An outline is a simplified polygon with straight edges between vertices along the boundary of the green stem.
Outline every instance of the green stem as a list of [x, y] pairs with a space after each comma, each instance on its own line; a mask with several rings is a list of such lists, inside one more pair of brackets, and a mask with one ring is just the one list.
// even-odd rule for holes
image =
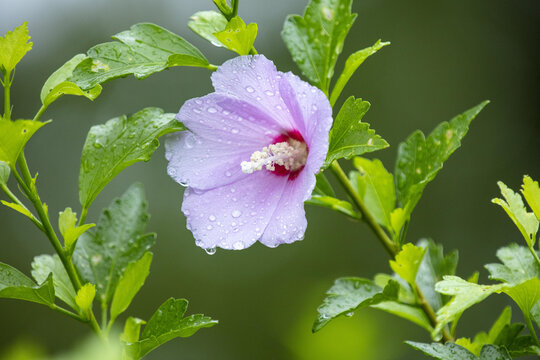
[[43, 105], [41, 107], [33, 119], [33, 121], [35, 121], [39, 120], [47, 108], [47, 106]]
[[250, 55], [257, 55], [258, 53], [254, 46], [252, 46], [249, 52]]
[[84, 224], [88, 213], [88, 208], [84, 207], [83, 206], [81, 213], [80, 220], [79, 218], [78, 226], [80, 226]]
[[106, 304], [102, 302], [101, 305], [101, 325], [103, 329], [105, 329], [107, 325], [108, 320], [107, 311], [107, 304]]
[[41, 231], [45, 232], [43, 225], [41, 223], [28, 209], [9, 189], [5, 184], [0, 184], [0, 187], [9, 198], [16, 204], [20, 206], [24, 209], [30, 214], [29, 218]]
[[540, 347], [540, 343], [537, 336], [532, 323], [531, 319], [530, 314], [524, 314], [525, 320], [529, 331], [531, 336], [534, 340], [535, 344]]
[[[535, 250], [531, 245], [528, 245], [528, 247], [533, 256], [538, 264], [539, 266], [540, 264], [540, 257], [539, 259], [538, 255]], [[527, 243], [530, 244], [530, 242]]]
[[72, 318], [81, 322], [88, 322], [79, 316], [79, 315], [72, 312], [68, 310], [57, 306], [58, 305], [53, 304], [49, 307], [53, 310], [68, 316]]
[[232, 11], [230, 16], [233, 18], [237, 16], [238, 10], [239, 0], [232, 0]]
[[[355, 204], [362, 216], [362, 218], [375, 234], [380, 242], [391, 257], [394, 258], [399, 252], [399, 244], [397, 247], [375, 220], [372, 215], [366, 207], [362, 199], [356, 190], [352, 185], [337, 161], [334, 161], [331, 165], [331, 169], [348, 194]], [[437, 327], [436, 313], [427, 301], [420, 288], [416, 285], [416, 292], [419, 304], [428, 317], [433, 327]], [[453, 341], [453, 337], [443, 328], [443, 339], [445, 342], [449, 341]]]
[[11, 120], [11, 114], [10, 93], [10, 88], [12, 81], [11, 76], [11, 72], [7, 71], [3, 70], [5, 71], [2, 71], [3, 75], [4, 98], [4, 113], [3, 117], [7, 120]]

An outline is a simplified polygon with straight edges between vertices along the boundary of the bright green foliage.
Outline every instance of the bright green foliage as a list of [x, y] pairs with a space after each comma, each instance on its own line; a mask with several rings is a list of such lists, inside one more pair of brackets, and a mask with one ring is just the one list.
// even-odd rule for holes
[[534, 213], [528, 213], [522, 199], [521, 195], [508, 188], [505, 184], [499, 181], [498, 184], [504, 199], [494, 198], [492, 202], [501, 206], [521, 232], [529, 247], [533, 247], [536, 239], [536, 235], [539, 226], [539, 222]]
[[352, 0], [311, 0], [302, 17], [298, 15], [289, 15], [286, 20], [282, 32], [282, 37], [288, 48], [294, 60], [307, 78], [318, 87], [327, 93], [330, 85], [330, 81], [334, 73], [334, 68], [338, 57], [342, 50], [346, 36], [357, 15], [351, 13]]
[[537, 302], [533, 307], [530, 312], [531, 316], [536, 323], [539, 328], [540, 326], [540, 302]]
[[479, 357], [482, 347], [487, 344], [497, 344], [498, 346], [497, 340], [507, 325], [510, 325], [512, 312], [510, 307], [506, 307], [490, 329], [489, 333], [481, 332], [477, 334], [472, 342], [467, 338], [461, 338], [456, 340], [456, 344], [460, 345], [466, 348]]
[[540, 300], [540, 278], [532, 278], [520, 284], [504, 289], [504, 293], [510, 296], [518, 305], [525, 316], [528, 317], [532, 309]]
[[153, 256], [152, 252], [146, 252], [138, 261], [130, 263], [126, 268], [118, 282], [112, 301], [111, 308], [111, 322], [114, 322], [118, 315], [119, 315], [127, 309], [135, 296], [143, 285], [149, 273], [150, 266]]
[[438, 325], [434, 331], [435, 334], [439, 333], [446, 324], [455, 320], [467, 309], [477, 303], [482, 301], [490, 295], [494, 293], [499, 293], [505, 289], [506, 284], [486, 285], [479, 285], [462, 279], [456, 276], [444, 276], [444, 280], [437, 283], [435, 287], [436, 291], [446, 295], [452, 295], [455, 297], [437, 312], [437, 321]]
[[426, 251], [416, 276], [416, 282], [430, 306], [436, 311], [450, 299], [440, 294], [435, 291], [435, 284], [443, 279], [444, 275], [455, 275], [458, 261], [458, 251], [453, 251], [445, 256], [443, 250], [442, 244], [437, 244], [432, 240], [423, 239], [419, 241], [418, 246], [426, 249]]
[[159, 146], [158, 138], [165, 134], [185, 129], [182, 125], [174, 119], [174, 114], [166, 113], [157, 108], [145, 108], [128, 118], [124, 115], [110, 120], [103, 125], [93, 126], [90, 130], [83, 148], [81, 159], [81, 167], [79, 177], [79, 198], [83, 208], [88, 208], [100, 191], [119, 173], [125, 168], [139, 161], [149, 161], [153, 153]]
[[375, 284], [372, 280], [360, 278], [340, 278], [335, 281], [333, 286], [327, 292], [327, 296], [324, 300], [322, 305], [317, 309], [318, 315], [312, 329], [313, 333], [318, 331], [333, 319], [341, 315], [350, 313], [358, 309], [379, 303], [385, 301], [394, 300], [398, 298], [399, 285], [396, 281], [392, 280], [388, 282], [384, 289]]
[[336, 196], [335, 192], [323, 172], [320, 172], [320, 173], [316, 175], [316, 184], [313, 192], [316, 194], [334, 197]]
[[465, 348], [457, 344], [449, 342], [444, 344], [436, 343], [428, 344], [406, 341], [406, 343], [416, 349], [421, 351], [425, 354], [437, 359], [444, 360], [510, 360], [512, 359], [505, 348], [492, 345], [485, 345], [481, 350], [480, 357], [478, 357]]
[[139, 341], [141, 326], [147, 323], [143, 320], [138, 318], [133, 317], [129, 317], [125, 322], [124, 331], [121, 335], [120, 339], [127, 343], [131, 343]]
[[377, 159], [371, 160], [359, 157], [355, 157], [353, 161], [354, 166], [357, 170], [350, 173], [349, 177], [353, 185], [362, 199], [365, 205], [377, 222], [393, 232], [393, 228], [391, 224], [391, 213], [394, 209], [396, 200], [393, 177], [384, 167], [381, 161]]
[[494, 279], [506, 282], [513, 285], [518, 284], [533, 278], [540, 278], [540, 267], [536, 262], [533, 256], [527, 248], [514, 244], [510, 244], [509, 246], [501, 248], [497, 251], [497, 256], [503, 264], [488, 264], [484, 266], [490, 273], [490, 279]]
[[430, 332], [434, 331], [433, 330], [429, 319], [423, 310], [419, 307], [395, 301], [384, 301], [377, 304], [371, 305], [371, 307], [382, 310], [400, 317], [412, 322], [420, 326]]
[[536, 217], [540, 222], [540, 187], [538, 181], [533, 181], [531, 177], [527, 176], [524, 176], [522, 187], [522, 192], [525, 199], [536, 216]]
[[461, 145], [461, 141], [467, 132], [471, 122], [489, 101], [485, 101], [480, 104], [455, 117], [449, 122], [444, 122], [438, 125], [426, 139], [420, 130], [415, 132], [399, 145], [395, 171], [396, 187], [398, 200], [409, 216], [419, 200], [426, 185], [435, 178], [436, 174], [442, 169], [444, 161]]
[[323, 168], [328, 167], [335, 160], [342, 158], [350, 159], [352, 157], [379, 150], [389, 146], [387, 142], [378, 135], [375, 134], [375, 131], [369, 128], [369, 124], [361, 121], [366, 112], [368, 111], [370, 106], [369, 102], [356, 99], [351, 96], [345, 102], [341, 108], [335, 120], [329, 136], [329, 147], [327, 156]]
[[258, 28], [256, 23], [251, 23], [246, 26], [246, 25], [242, 19], [238, 17], [233, 17], [227, 24], [224, 30], [213, 33], [214, 37], [226, 47], [230, 50], [242, 55], [248, 55], [253, 45], [257, 35]]
[[15, 67], [32, 47], [33, 43], [29, 42], [30, 38], [27, 26], [27, 22], [25, 22], [12, 31], [8, 31], [4, 37], [0, 37], [0, 68], [4, 68], [7, 72], [11, 72]]
[[406, 280], [411, 286], [415, 286], [415, 280], [421, 263], [425, 253], [425, 249], [416, 246], [411, 243], [408, 243], [403, 246], [401, 251], [396, 255], [395, 260], [390, 260], [390, 266], [395, 273], [399, 275], [402, 279]]
[[408, 219], [407, 215], [403, 209], [401, 208], [395, 208], [390, 214], [390, 222], [392, 227], [393, 235], [394, 233], [393, 239], [395, 243], [399, 243], [399, 236], [402, 229], [404, 225]]
[[135, 24], [129, 29], [112, 37], [118, 42], [108, 42], [95, 46], [88, 51], [88, 59], [83, 60], [73, 71], [73, 76], [67, 80], [77, 84], [80, 88], [87, 90], [107, 81], [132, 74], [138, 79], [143, 79], [154, 73], [158, 72], [173, 66], [185, 66], [208, 67], [209, 63], [199, 50], [179, 36], [157, 25], [147, 23]]
[[85, 232], [79, 239], [73, 257], [76, 266], [85, 282], [96, 284], [99, 301], [105, 306], [109, 303], [116, 289], [119, 279], [123, 276], [125, 268], [132, 262], [138, 261], [155, 242], [155, 234], [144, 234], [149, 217], [147, 206], [142, 185], [134, 184], [119, 198], [114, 200], [110, 206], [104, 210], [98, 222], [96, 230]]
[[76, 213], [73, 213], [72, 209], [68, 207], [64, 211], [59, 213], [59, 229], [64, 239], [64, 247], [67, 252], [72, 253], [76, 240], [86, 231], [91, 228], [95, 226], [95, 224], [85, 224], [81, 226], [76, 226], [77, 220]]
[[223, 31], [226, 27], [228, 22], [226, 18], [220, 13], [215, 11], [200, 11], [191, 16], [188, 25], [191, 30], [197, 34], [210, 42], [215, 46], [221, 47], [225, 46], [214, 36], [214, 33]]
[[43, 105], [47, 107], [53, 102], [63, 95], [67, 94], [69, 95], [84, 96], [93, 101], [96, 98], [100, 95], [102, 88], [99, 84], [87, 91], [83, 91], [75, 83], [66, 80], [71, 77], [76, 66], [88, 57], [83, 54], [76, 55], [57, 70], [49, 77], [42, 88], [40, 97]]
[[6, 206], [32, 219], [33, 217], [29, 210], [22, 206], [18, 204], [12, 203], [2, 200], [0, 200], [1, 203]]
[[87, 313], [91, 308], [93, 300], [94, 300], [96, 292], [94, 284], [87, 283], [79, 289], [75, 298], [75, 301], [81, 312], [83, 314]]
[[128, 353], [133, 357], [137, 359], [145, 355], [159, 346], [177, 337], [188, 337], [194, 334], [198, 330], [202, 328], [211, 327], [217, 324], [217, 321], [201, 314], [192, 315], [184, 318], [187, 307], [188, 301], [184, 299], [175, 299], [171, 298], [161, 305], [148, 322], [143, 331], [140, 341], [127, 344]]
[[360, 219], [361, 215], [356, 212], [353, 207], [351, 203], [329, 196], [313, 194], [311, 198], [305, 202], [309, 204], [328, 208], [341, 213], [352, 218], [356, 219]]
[[77, 309], [76, 300], [75, 302], [76, 293], [65, 269], [58, 255], [40, 255], [35, 257], [32, 263], [32, 270], [31, 272], [33, 277], [38, 283], [42, 283], [52, 275], [54, 282], [54, 292], [58, 298], [68, 305], [73, 309]]
[[389, 45], [390, 42], [382, 42], [379, 39], [373, 46], [360, 50], [350, 55], [346, 61], [345, 66], [336, 83], [331, 94], [330, 101], [331, 104], [335, 104], [341, 93], [343, 89], [348, 82], [351, 77], [360, 65], [370, 56], [374, 54], [383, 47]]
[[9, 179], [10, 173], [11, 171], [9, 166], [6, 162], [2, 161], [0, 161], [0, 185], [6, 185]]
[[25, 145], [37, 130], [46, 124], [43, 122], [27, 120], [21, 120], [11, 121], [0, 118], [0, 160], [8, 164], [13, 170], [14, 168], [18, 157]]
[[0, 298], [8, 298], [24, 300], [38, 303], [46, 305], [53, 305], [55, 296], [52, 274], [48, 276], [38, 285], [18, 270], [4, 263], [0, 263]]

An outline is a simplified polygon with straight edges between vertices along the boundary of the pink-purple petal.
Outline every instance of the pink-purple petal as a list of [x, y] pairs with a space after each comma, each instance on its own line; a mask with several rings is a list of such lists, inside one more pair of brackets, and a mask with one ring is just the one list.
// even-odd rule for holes
[[237, 182], [202, 192], [198, 192], [190, 188], [186, 189], [182, 206], [182, 210], [186, 216], [188, 228], [192, 231], [198, 246], [207, 249], [218, 247], [229, 249], [240, 250], [250, 246], [259, 239], [265, 230], [282, 196], [281, 196], [287, 184], [287, 177], [278, 177], [263, 171], [252, 174], [248, 177]]

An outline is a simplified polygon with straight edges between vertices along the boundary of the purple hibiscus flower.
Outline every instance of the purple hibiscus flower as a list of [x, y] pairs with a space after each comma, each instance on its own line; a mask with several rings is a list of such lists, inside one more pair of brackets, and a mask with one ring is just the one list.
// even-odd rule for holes
[[211, 251], [217, 247], [240, 250], [249, 247], [258, 240], [265, 245], [271, 247], [303, 239], [307, 224], [303, 203], [310, 197], [316, 182], [315, 176], [324, 162], [328, 148], [328, 134], [332, 124], [332, 109], [324, 93], [292, 74], [277, 71], [272, 61], [261, 55], [237, 57], [224, 63], [211, 77], [215, 92], [186, 102], [175, 117], [190, 130], [169, 136], [166, 145], [166, 156], [169, 161], [168, 172], [173, 179], [186, 187], [182, 208], [187, 220], [187, 227], [192, 231], [198, 246]]

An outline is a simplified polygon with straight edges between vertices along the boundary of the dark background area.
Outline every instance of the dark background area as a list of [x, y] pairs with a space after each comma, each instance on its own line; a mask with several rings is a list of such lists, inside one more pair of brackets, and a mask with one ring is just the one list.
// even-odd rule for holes
[[[436, 125], [489, 98], [491, 103], [474, 122], [461, 148], [450, 158], [439, 175], [427, 188], [415, 212], [407, 235], [410, 242], [428, 236], [443, 244], [447, 250], [460, 249], [459, 276], [466, 277], [479, 269], [481, 283], [489, 282], [483, 264], [495, 261], [496, 248], [523, 239], [502, 210], [489, 202], [498, 195], [498, 179], [517, 190], [525, 173], [540, 181], [540, 104], [538, 100], [540, 4], [537, 0], [448, 0], [366, 0], [353, 3], [358, 16], [335, 72], [339, 73], [348, 54], [371, 45], [379, 38], [393, 43], [362, 64], [343, 93], [343, 98], [352, 94], [370, 101], [372, 106], [365, 118], [392, 146], [373, 155], [382, 159], [387, 169], [392, 170], [398, 144], [417, 128], [429, 133]], [[196, 246], [180, 211], [183, 188], [168, 177], [162, 146], [148, 163], [136, 164], [122, 173], [97, 197], [87, 221], [97, 221], [100, 210], [137, 180], [145, 186], [152, 216], [148, 229], [158, 233], [151, 275], [127, 313], [146, 319], [170, 296], [190, 299], [189, 313], [204, 313], [220, 320], [219, 326], [199, 331], [194, 337], [173, 341], [150, 355], [147, 359], [376, 359], [380, 360], [417, 359], [423, 356], [402, 343], [405, 339], [428, 342], [427, 334], [413, 324], [374, 310], [361, 310], [351, 318], [340, 318], [315, 335], [310, 332], [317, 308], [334, 279], [341, 276], [373, 277], [376, 273], [389, 271], [387, 256], [369, 229], [324, 209], [307, 207], [309, 225], [304, 241], [271, 249], [258, 244], [240, 252], [219, 250], [212, 257]], [[195, 11], [213, 9], [212, 1], [72, 0], [0, 0], [0, 35], [28, 20], [34, 48], [18, 66], [12, 92], [15, 118], [32, 118], [40, 106], [39, 93], [46, 78], [66, 60], [138, 22], [154, 22], [182, 36], [199, 48], [216, 65], [235, 55], [206, 43], [187, 28], [187, 21]], [[39, 171], [38, 187], [53, 216], [69, 205], [78, 213], [77, 183], [80, 153], [89, 128], [121, 114], [130, 114], [150, 105], [176, 113], [185, 100], [212, 92], [208, 70], [189, 68], [176, 68], [153, 75], [143, 82], [130, 77], [105, 84], [102, 95], [93, 103], [83, 98], [65, 97], [51, 106], [42, 119], [55, 119], [32, 139], [25, 151], [32, 171]], [[0, 352], [21, 341], [36, 343], [49, 354], [69, 349], [90, 330], [86, 326], [38, 305], [0, 298]], [[239, 14], [247, 21], [260, 24], [256, 48], [275, 62], [279, 70], [299, 73], [279, 35], [286, 14], [302, 14], [307, 0], [241, 1]], [[45, 238], [25, 218], [3, 206], [0, 210], [0, 260], [29, 274], [33, 256], [54, 251]], [[457, 335], [471, 337], [478, 331], [488, 329], [510, 299], [503, 295], [495, 295], [463, 315]], [[521, 320], [516, 308], [513, 320]]]

